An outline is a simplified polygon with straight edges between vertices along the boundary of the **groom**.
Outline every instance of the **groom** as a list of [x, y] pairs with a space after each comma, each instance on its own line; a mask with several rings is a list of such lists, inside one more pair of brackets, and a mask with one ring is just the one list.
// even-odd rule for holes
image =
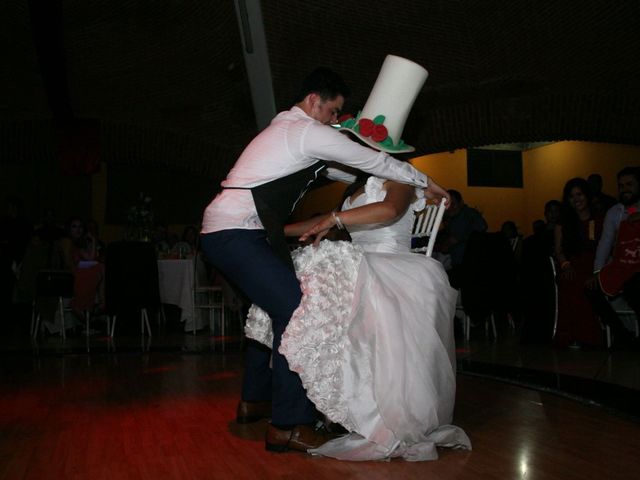
[[318, 415], [314, 405], [307, 397], [298, 375], [289, 369], [286, 359], [278, 351], [283, 333], [302, 296], [284, 237], [284, 225], [291, 212], [308, 187], [321, 174], [333, 180], [352, 180], [351, 176], [334, 168], [328, 168], [326, 162], [331, 161], [400, 182], [426, 188], [427, 195], [444, 196], [443, 189], [409, 164], [398, 161], [387, 154], [360, 145], [330, 126], [336, 122], [349, 90], [339, 75], [326, 68], [319, 68], [304, 79], [293, 107], [277, 115], [268, 127], [255, 137], [245, 149], [222, 184], [223, 189], [207, 207], [204, 213], [201, 242], [206, 259], [219, 271], [240, 288], [256, 304], [268, 313], [272, 320], [274, 338], [272, 352], [250, 341], [247, 346], [242, 394], [237, 414], [238, 423], [247, 423], [271, 416], [266, 436], [266, 449], [273, 451], [297, 450], [302, 451], [319, 446], [330, 439], [329, 433], [321, 429], [313, 429]]

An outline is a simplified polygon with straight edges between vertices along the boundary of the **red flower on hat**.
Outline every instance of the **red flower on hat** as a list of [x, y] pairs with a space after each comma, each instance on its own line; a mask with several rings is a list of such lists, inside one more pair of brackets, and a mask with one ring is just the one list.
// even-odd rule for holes
[[388, 130], [383, 124], [385, 117], [379, 114], [375, 119], [361, 118], [358, 122], [358, 131], [362, 137], [370, 137], [375, 142], [381, 142], [388, 138]]
[[353, 118], [353, 115], [349, 113], [344, 113], [337, 119], [339, 123], [342, 123], [347, 120]]
[[371, 135], [372, 140], [376, 142], [381, 142], [387, 138], [388, 136], [388, 131], [386, 127], [384, 125], [380, 124], [374, 124], [373, 129], [373, 131]]
[[362, 136], [367, 137], [371, 136], [374, 130], [374, 123], [371, 119], [363, 118], [361, 119], [360, 119], [358, 123], [359, 127], [359, 132]]

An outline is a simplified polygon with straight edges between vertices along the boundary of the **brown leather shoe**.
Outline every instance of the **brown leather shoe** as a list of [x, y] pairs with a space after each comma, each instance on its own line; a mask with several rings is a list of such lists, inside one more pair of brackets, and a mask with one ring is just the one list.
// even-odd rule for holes
[[317, 429], [307, 425], [297, 425], [291, 430], [280, 430], [269, 424], [266, 435], [265, 446], [267, 451], [280, 452], [285, 452], [289, 450], [293, 450], [305, 452], [309, 449], [316, 448], [337, 436], [328, 432], [323, 428]]
[[256, 422], [262, 419], [271, 417], [271, 402], [263, 401], [265, 402], [250, 402], [242, 400], [238, 403], [236, 419], [237, 423], [244, 424]]

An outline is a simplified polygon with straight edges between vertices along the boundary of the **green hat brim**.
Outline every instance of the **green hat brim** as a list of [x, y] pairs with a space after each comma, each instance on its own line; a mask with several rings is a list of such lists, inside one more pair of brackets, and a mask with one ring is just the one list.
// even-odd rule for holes
[[336, 126], [338, 131], [344, 131], [349, 133], [355, 136], [364, 143], [373, 148], [377, 150], [386, 152], [387, 153], [406, 153], [415, 152], [415, 147], [408, 145], [403, 142], [399, 145], [395, 145], [391, 144], [385, 145], [380, 142], [375, 142], [369, 137], [365, 137], [361, 135], [355, 131], [351, 128], [340, 126]]

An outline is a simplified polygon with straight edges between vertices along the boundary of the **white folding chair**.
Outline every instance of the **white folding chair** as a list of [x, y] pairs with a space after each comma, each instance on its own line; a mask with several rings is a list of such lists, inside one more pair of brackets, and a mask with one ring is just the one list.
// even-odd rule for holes
[[557, 275], [556, 266], [554, 258], [550, 255], [549, 259], [551, 266], [551, 270], [553, 275], [554, 295], [554, 322], [553, 327], [552, 338], [554, 338], [557, 330], [558, 320], [558, 292]]
[[412, 233], [412, 240], [430, 237], [426, 246], [412, 248], [412, 252], [419, 253], [425, 253], [426, 257], [431, 257], [440, 225], [446, 208], [445, 199], [443, 198], [439, 205], [433, 204], [428, 204], [421, 212], [416, 212]]
[[469, 315], [465, 311], [462, 302], [462, 294], [461, 289], [457, 289], [456, 312], [455, 314], [457, 318], [459, 312], [462, 316], [463, 328], [463, 333], [465, 341], [468, 342], [470, 337], [470, 331], [471, 323]]
[[[439, 204], [427, 204], [424, 210], [416, 212], [414, 222], [412, 233], [412, 241], [416, 239], [429, 238], [427, 246], [415, 247], [410, 250], [416, 253], [424, 253], [428, 257], [432, 256], [433, 250], [442, 219], [446, 208], [444, 197]], [[461, 292], [459, 289], [456, 305], [456, 314], [460, 312], [463, 316], [463, 329], [465, 340], [469, 341], [471, 323], [470, 318], [463, 309], [461, 298]], [[491, 315], [492, 330], [495, 338], [496, 330], [493, 315]]]
[[32, 304], [32, 314], [30, 331], [33, 338], [36, 338], [40, 330], [40, 303], [44, 298], [56, 299], [57, 307], [57, 312], [60, 318], [61, 326], [60, 333], [63, 341], [66, 341], [65, 311], [67, 311], [64, 305], [64, 298], [70, 299], [73, 295], [74, 275], [69, 272], [58, 270], [42, 270], [37, 273], [35, 281], [35, 292]]
[[[458, 289], [458, 293], [456, 305], [456, 317], [459, 312], [462, 314], [463, 328], [463, 332], [465, 341], [468, 342], [470, 338], [471, 323], [470, 316], [466, 313], [462, 304], [462, 296], [461, 291], [462, 290]], [[494, 339], [497, 339], [497, 330], [496, 328], [494, 315], [495, 314], [491, 313], [488, 319], [485, 323], [485, 336], [489, 337], [488, 336], [490, 326]], [[510, 317], [509, 322], [514, 322]]]

